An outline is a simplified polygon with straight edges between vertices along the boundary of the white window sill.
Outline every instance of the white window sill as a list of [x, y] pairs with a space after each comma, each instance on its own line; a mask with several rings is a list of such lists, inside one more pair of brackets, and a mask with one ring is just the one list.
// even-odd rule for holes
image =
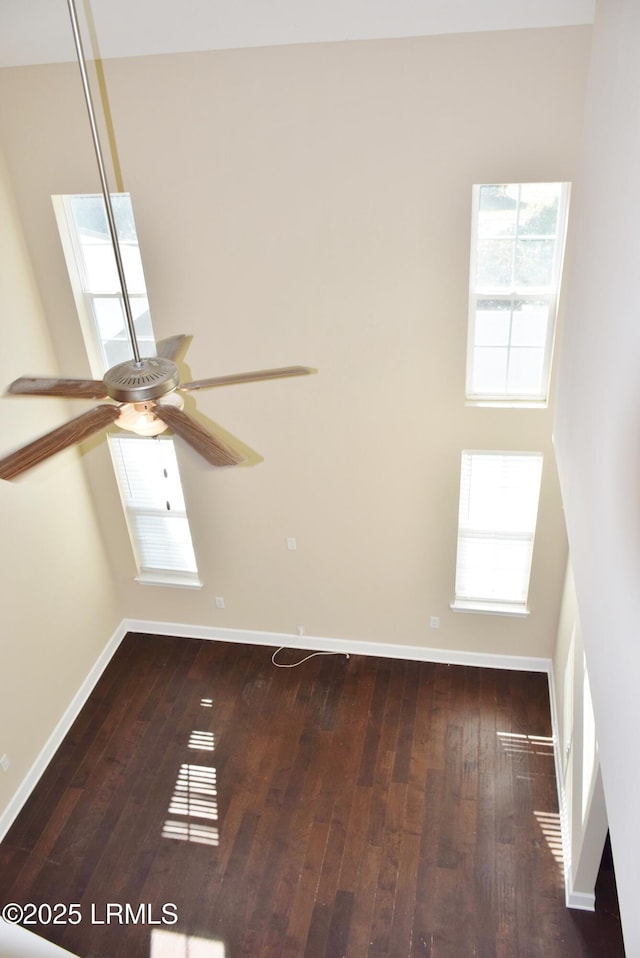
[[451, 610], [455, 612], [488, 614], [499, 615], [504, 615], [523, 618], [529, 615], [530, 611], [524, 604], [512, 603], [507, 603], [473, 600], [464, 600], [458, 599], [450, 604]]
[[200, 589], [204, 586], [196, 574], [185, 574], [166, 572], [167, 573], [146, 571], [140, 573], [135, 577], [135, 581], [143, 585], [193, 589]]
[[538, 399], [520, 400], [511, 398], [501, 399], [485, 399], [481, 398], [467, 397], [465, 401], [465, 406], [471, 407], [490, 408], [542, 409], [548, 408], [548, 399]]

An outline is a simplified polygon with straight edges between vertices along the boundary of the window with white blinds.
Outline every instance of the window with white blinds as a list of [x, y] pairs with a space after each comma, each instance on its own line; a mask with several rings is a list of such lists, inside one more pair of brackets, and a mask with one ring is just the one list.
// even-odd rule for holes
[[455, 593], [454, 609], [496, 612], [526, 613], [526, 608], [541, 480], [543, 456], [539, 453], [466, 451], [462, 455]]
[[[161, 585], [200, 586], [196, 562], [173, 441], [169, 436], [143, 438], [126, 433], [108, 436], [108, 440], [138, 571], [138, 581]], [[54, 205], [78, 311], [93, 374], [101, 378], [109, 367], [133, 357], [102, 195], [74, 195], [54, 198]], [[155, 355], [156, 347], [131, 201], [127, 193], [112, 196], [114, 212], [138, 343], [142, 355]]]
[[569, 184], [565, 183], [479, 184], [473, 190], [466, 396], [468, 401], [515, 405], [542, 405], [547, 402], [568, 214]]
[[197, 574], [197, 568], [185, 506], [173, 441], [163, 437], [143, 438], [110, 436], [111, 451], [139, 569], [144, 574], [159, 571]]

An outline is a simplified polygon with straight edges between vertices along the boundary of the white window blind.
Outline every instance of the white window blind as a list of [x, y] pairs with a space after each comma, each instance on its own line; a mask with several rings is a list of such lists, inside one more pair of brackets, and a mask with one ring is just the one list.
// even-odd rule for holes
[[159, 569], [176, 572], [197, 573], [197, 568], [188, 523], [173, 441], [161, 438], [110, 437], [109, 441], [124, 506], [131, 531], [140, 570], [146, 572]]
[[473, 188], [467, 375], [467, 400], [500, 403], [546, 403], [548, 393], [568, 210], [569, 184], [563, 183], [480, 184]]
[[462, 453], [455, 594], [455, 606], [491, 610], [491, 605], [524, 610], [527, 599], [542, 470], [542, 455], [537, 453], [511, 453], [466, 451]]

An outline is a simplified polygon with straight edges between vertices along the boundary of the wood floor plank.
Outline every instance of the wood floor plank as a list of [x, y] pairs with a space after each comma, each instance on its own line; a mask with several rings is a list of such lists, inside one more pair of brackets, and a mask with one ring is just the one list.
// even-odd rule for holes
[[359, 877], [351, 920], [348, 948], [349, 955], [366, 956], [371, 940], [370, 933], [373, 920], [375, 902], [382, 855], [382, 847], [369, 844], [366, 849]]
[[390, 937], [398, 895], [404, 890], [399, 876], [403, 829], [403, 823], [407, 786], [397, 782], [391, 782], [387, 793], [385, 831], [382, 856], [379, 870], [370, 940], [369, 955], [373, 956], [390, 954]]
[[378, 669], [375, 674], [375, 685], [373, 691], [369, 713], [370, 716], [359, 769], [358, 784], [369, 787], [373, 782], [374, 772], [377, 759], [383, 719], [384, 710], [390, 678], [389, 669]]
[[435, 897], [437, 873], [437, 862], [439, 843], [439, 828], [443, 805], [443, 788], [444, 769], [429, 769], [425, 785], [425, 819], [420, 841], [417, 884], [415, 901], [412, 946], [411, 955], [430, 955], [435, 917]]
[[340, 889], [336, 893], [327, 936], [326, 946], [324, 954], [325, 958], [343, 958], [346, 954], [354, 902], [354, 893]]
[[[624, 958], [613, 870], [604, 871], [595, 914], [569, 912], [564, 906], [557, 797], [546, 675], [357, 656], [318, 656], [293, 669], [276, 669], [269, 648], [133, 633], [126, 636], [48, 769], [0, 846], [0, 898], [5, 901], [44, 903], [79, 901], [86, 916], [92, 903], [102, 915], [108, 902], [148, 907], [157, 915], [166, 901], [176, 903], [176, 925], [85, 921], [75, 926], [39, 925], [38, 933], [86, 958], [149, 958], [161, 933], [184, 955], [210, 945], [227, 958], [536, 958]], [[298, 661], [299, 652], [280, 652], [283, 661]]]
[[407, 949], [412, 942], [416, 900], [416, 894], [419, 865], [419, 844], [412, 833], [403, 830], [400, 840], [396, 893], [393, 914], [388, 939], [389, 955], [401, 954], [403, 949]]
[[317, 888], [329, 831], [329, 824], [324, 821], [313, 821], [311, 828], [303, 866], [295, 896], [292, 903], [287, 930], [281, 958], [298, 958], [304, 951], [316, 897]]
[[338, 881], [341, 889], [348, 891], [356, 891], [360, 871], [363, 866], [363, 861], [367, 844], [368, 821], [370, 809], [371, 789], [356, 784], [353, 790], [347, 826], [345, 848]]
[[331, 919], [331, 909], [328, 904], [316, 903], [313, 908], [309, 930], [303, 954], [303, 958], [314, 958], [325, 953], [328, 938]]
[[428, 756], [428, 765], [429, 769], [444, 768], [446, 757], [446, 739], [447, 729], [452, 717], [450, 711], [451, 682], [452, 668], [446, 665], [439, 664], [434, 667], [434, 683], [431, 700], [431, 707]]

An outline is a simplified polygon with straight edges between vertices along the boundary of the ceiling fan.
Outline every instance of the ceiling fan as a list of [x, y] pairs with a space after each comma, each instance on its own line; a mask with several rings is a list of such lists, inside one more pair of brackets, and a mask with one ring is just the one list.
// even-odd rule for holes
[[201, 379], [181, 384], [175, 359], [189, 337], [177, 335], [158, 342], [156, 357], [142, 357], [139, 350], [117, 235], [117, 231], [94, 112], [74, 0], [67, 0], [102, 191], [108, 227], [115, 260], [133, 358], [108, 369], [102, 380], [37, 377], [20, 377], [8, 387], [7, 394], [89, 399], [110, 399], [115, 402], [101, 404], [49, 432], [0, 460], [0, 479], [10, 480], [69, 446], [79, 443], [114, 424], [142, 436], [155, 436], [169, 428], [213, 466], [238, 465], [244, 457], [186, 413], [180, 393], [213, 387], [309, 374], [316, 370], [303, 366], [290, 366]]

